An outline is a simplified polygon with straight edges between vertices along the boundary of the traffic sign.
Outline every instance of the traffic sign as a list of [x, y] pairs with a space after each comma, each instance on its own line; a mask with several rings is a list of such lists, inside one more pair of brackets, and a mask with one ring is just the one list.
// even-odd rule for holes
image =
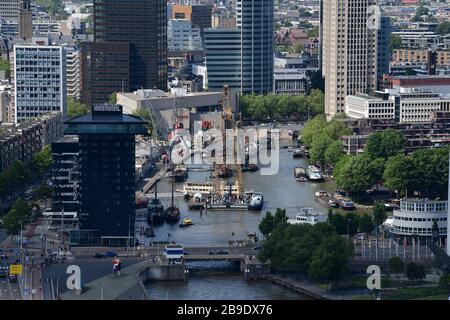
[[17, 264], [15, 265], [10, 265], [10, 268], [9, 273], [13, 275], [21, 275], [23, 270], [23, 266], [21, 264]]

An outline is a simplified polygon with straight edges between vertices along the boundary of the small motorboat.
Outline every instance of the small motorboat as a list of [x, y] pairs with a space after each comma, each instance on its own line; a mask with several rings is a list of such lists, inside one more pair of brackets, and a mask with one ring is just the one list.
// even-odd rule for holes
[[180, 228], [185, 227], [191, 226], [193, 225], [193, 221], [190, 219], [184, 219], [182, 222], [182, 224], [181, 222], [179, 226]]

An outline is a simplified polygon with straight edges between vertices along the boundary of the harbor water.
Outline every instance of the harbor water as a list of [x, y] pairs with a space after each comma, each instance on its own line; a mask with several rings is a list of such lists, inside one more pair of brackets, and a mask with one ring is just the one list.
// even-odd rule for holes
[[[174, 241], [185, 246], [206, 246], [227, 244], [231, 240], [243, 240], [247, 233], [254, 232], [261, 238], [258, 226], [266, 211], [274, 212], [278, 208], [286, 208], [289, 218], [294, 218], [301, 208], [306, 207], [314, 208], [326, 215], [327, 210], [316, 201], [314, 195], [316, 191], [323, 190], [330, 192], [335, 190], [335, 182], [328, 181], [320, 183], [297, 182], [294, 176], [294, 167], [299, 166], [307, 166], [306, 159], [293, 159], [293, 153], [296, 144], [290, 139], [280, 140], [280, 164], [278, 174], [270, 176], [262, 176], [259, 171], [243, 173], [245, 189], [264, 193], [264, 206], [262, 212], [250, 211], [204, 211], [202, 215], [200, 211], [188, 210], [186, 202], [180, 194], [175, 199], [176, 205], [180, 207], [181, 215], [180, 223], [185, 218], [191, 219], [195, 225], [185, 228], [179, 228], [178, 224], [164, 224], [154, 228], [155, 238], [146, 238], [146, 244], [152, 241]], [[225, 299], [310, 299], [305, 296], [267, 281], [246, 282], [238, 271], [229, 269], [227, 265], [218, 267], [213, 263], [203, 263], [196, 266], [189, 266], [190, 273], [189, 282], [149, 282], [147, 286], [150, 297], [154, 299], [212, 299], [216, 300]], [[158, 183], [158, 193], [162, 194], [161, 201], [165, 207], [170, 203], [170, 196], [171, 185], [170, 180], [164, 180]], [[196, 172], [190, 171], [188, 182], [204, 182], [210, 180], [211, 172]], [[184, 183], [176, 183], [176, 189], [181, 189]], [[285, 148], [294, 144], [294, 148]]]

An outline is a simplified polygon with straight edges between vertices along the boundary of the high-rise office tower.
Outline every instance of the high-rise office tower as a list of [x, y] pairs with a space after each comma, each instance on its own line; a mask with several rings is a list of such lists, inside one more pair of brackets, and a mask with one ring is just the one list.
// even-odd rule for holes
[[338, 113], [344, 112], [346, 95], [366, 93], [377, 89], [377, 63], [378, 29], [368, 27], [368, 20], [371, 15], [368, 11], [370, 5], [376, 5], [376, 0], [324, 0], [322, 15], [323, 24], [322, 71], [325, 78], [325, 112], [328, 120]]
[[274, 0], [236, 0], [236, 27], [241, 31], [242, 47], [242, 80], [241, 89], [243, 93], [258, 93], [263, 94], [272, 92], [273, 82], [273, 49], [274, 27]]
[[135, 135], [147, 134], [144, 126], [146, 122], [137, 116], [122, 114], [122, 106], [102, 104], [92, 106], [92, 111], [89, 115], [80, 116], [67, 120], [65, 134], [79, 136], [79, 187], [80, 221], [79, 230], [73, 230], [70, 236], [71, 245], [94, 246], [125, 246], [129, 244], [133, 245], [135, 213]]
[[24, 45], [15, 45], [13, 50], [14, 54], [14, 72], [13, 76], [14, 88], [14, 122], [17, 123], [23, 122], [53, 111], [60, 112], [66, 115], [67, 103], [66, 62], [66, 55], [65, 48], [61, 46], [50, 45], [47, 40], [41, 45], [36, 44]]
[[19, 38], [23, 40], [31, 40], [33, 34], [32, 17], [31, 4], [31, 0], [21, 0], [20, 2], [19, 15]]
[[94, 0], [94, 39], [96, 43], [113, 42], [130, 43], [130, 89], [135, 90], [143, 88], [167, 90], [167, 0]]

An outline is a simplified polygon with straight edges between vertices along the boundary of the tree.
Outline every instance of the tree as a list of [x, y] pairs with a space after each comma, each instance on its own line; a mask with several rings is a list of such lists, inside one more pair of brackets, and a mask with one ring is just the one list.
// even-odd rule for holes
[[20, 221], [24, 225], [28, 222], [32, 215], [31, 209], [28, 205], [22, 198], [18, 198], [10, 210], [5, 217], [3, 223], [6, 230], [9, 235], [17, 234], [20, 229]]
[[71, 97], [68, 97], [68, 103], [67, 112], [69, 117], [72, 117], [84, 115], [88, 113], [89, 111], [88, 107], [84, 104], [80, 102], [75, 100]]
[[5, 72], [5, 76], [7, 80], [8, 79], [10, 78], [10, 64], [8, 60], [5, 60], [0, 58], [0, 70]]
[[398, 274], [403, 273], [405, 266], [404, 262], [402, 261], [400, 257], [396, 256], [393, 256], [389, 261], [389, 269], [391, 273]]
[[301, 134], [301, 138], [303, 143], [309, 146], [312, 145], [313, 140], [315, 136], [319, 132], [327, 125], [325, 118], [323, 115], [318, 115], [312, 119], [307, 122], [302, 130]]
[[[322, 73], [318, 70], [307, 70], [306, 73], [307, 79], [309, 79], [309, 85], [312, 90], [319, 90], [322, 95], [323, 95], [324, 89], [324, 79], [321, 74]], [[323, 113], [323, 104], [324, 106], [323, 102], [320, 106], [321, 108], [317, 114]]]
[[406, 191], [414, 186], [412, 181], [415, 170], [414, 164], [412, 163], [411, 158], [403, 154], [399, 154], [388, 159], [385, 168], [383, 175], [384, 181], [385, 186], [387, 187], [392, 191], [397, 191], [400, 193], [403, 191], [408, 192]]
[[377, 231], [379, 231], [379, 227], [386, 221], [387, 217], [387, 215], [384, 202], [380, 201], [376, 201], [374, 204], [373, 209], [373, 219], [375, 226], [377, 229]]
[[265, 216], [261, 221], [259, 225], [259, 229], [262, 234], [266, 237], [272, 232], [274, 225], [274, 218], [271, 213], [272, 212], [267, 211]]
[[359, 218], [356, 214], [352, 212], [348, 212], [345, 216], [346, 232], [346, 234], [350, 236], [351, 237], [355, 235], [358, 231], [359, 223]]
[[323, 240], [313, 255], [308, 274], [312, 279], [319, 280], [326, 280], [330, 281], [331, 285], [344, 277], [348, 272], [348, 263], [353, 254], [352, 244], [348, 240], [337, 235], [332, 235]]
[[439, 282], [439, 286], [444, 289], [446, 290], [450, 290], [450, 275], [444, 275], [440, 277]]
[[36, 153], [33, 157], [32, 163], [34, 168], [36, 168], [38, 172], [42, 175], [51, 167], [52, 163], [52, 153], [51, 146], [47, 144], [40, 152]]
[[405, 275], [408, 279], [412, 281], [415, 280], [422, 280], [426, 275], [425, 269], [423, 265], [418, 264], [411, 262], [407, 264], [406, 263], [405, 271]]
[[299, 8], [299, 17], [304, 18], [311, 17], [312, 15], [307, 9], [303, 8]]
[[337, 164], [345, 154], [343, 150], [342, 142], [338, 141], [333, 141], [328, 147], [325, 152], [324, 157], [327, 164], [333, 167]]
[[325, 161], [326, 163], [325, 154], [332, 142], [332, 140], [329, 136], [324, 133], [320, 134], [318, 134], [313, 137], [313, 141], [310, 148], [310, 158], [312, 162], [319, 163], [321, 167], [325, 165]]
[[147, 123], [145, 126], [147, 130], [149, 135], [151, 135], [153, 130], [153, 123], [150, 111], [148, 109], [141, 107], [140, 107], [133, 112], [133, 115], [138, 116], [144, 119]]
[[307, 32], [308, 37], [312, 38], [317, 37], [319, 37], [319, 27], [314, 27], [313, 29], [309, 29]]
[[429, 9], [426, 7], [422, 5], [421, 5], [416, 9], [416, 13], [415, 16], [410, 20], [413, 22], [423, 21], [423, 16], [429, 16]]
[[446, 35], [450, 33], [450, 21], [443, 21], [445, 22], [441, 22], [436, 28], [435, 32], [440, 35]]
[[365, 233], [368, 234], [374, 231], [374, 227], [375, 228], [373, 220], [371, 216], [367, 214], [364, 214], [359, 217], [359, 232]]
[[384, 170], [384, 159], [378, 159], [372, 160], [372, 158], [366, 154], [349, 157], [344, 157], [337, 163], [333, 173], [336, 179], [336, 183], [344, 190], [349, 193], [359, 194], [379, 183], [382, 177], [382, 174]]
[[109, 101], [107, 101], [111, 104], [117, 104], [117, 92], [116, 94], [115, 92], [111, 94], [109, 98]]
[[396, 34], [391, 34], [390, 37], [390, 51], [392, 54], [393, 50], [401, 48], [402, 44], [402, 40], [401, 36], [400, 36]]
[[404, 152], [404, 148], [406, 143], [404, 136], [401, 132], [393, 129], [386, 129], [388, 130], [379, 131], [371, 134], [368, 140], [366, 145], [365, 150], [371, 157], [376, 158], [381, 158], [386, 159], [388, 158]]
[[347, 226], [345, 217], [341, 214], [337, 213], [334, 213], [331, 209], [328, 213], [328, 222], [335, 230], [337, 234], [342, 235], [348, 234], [347, 233]]

